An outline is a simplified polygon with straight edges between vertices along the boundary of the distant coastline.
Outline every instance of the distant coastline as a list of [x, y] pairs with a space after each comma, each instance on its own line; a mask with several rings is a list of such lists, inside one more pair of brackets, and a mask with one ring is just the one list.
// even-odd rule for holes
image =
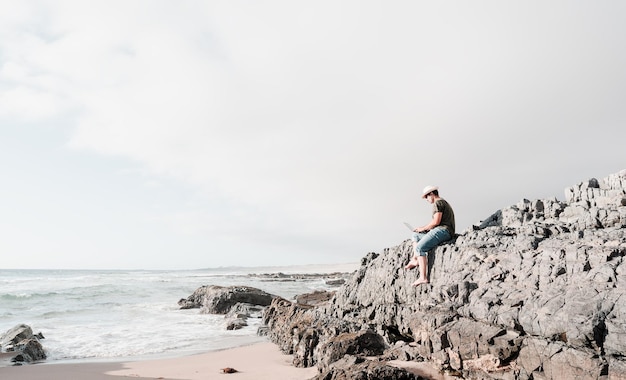
[[318, 273], [323, 274], [337, 272], [352, 272], [358, 269], [360, 266], [360, 262], [352, 262], [350, 263], [326, 264], [312, 264], [292, 265], [270, 266], [253, 266], [249, 267], [243, 266], [231, 266], [211, 268], [201, 268], [196, 270], [202, 271], [203, 270], [214, 272], [245, 273], [252, 274], [275, 273], [279, 272], [291, 274], [299, 273], [306, 274]]
[[66, 269], [62, 268], [0, 268], [0, 272], [24, 272], [28, 271], [47, 272], [109, 272], [113, 273], [126, 272], [184, 272], [205, 271], [217, 273], [254, 274], [252, 273], [275, 273], [280, 272], [292, 274], [295, 273], [318, 273], [322, 274], [336, 272], [352, 272], [358, 269], [361, 264], [358, 262], [351, 262], [347, 263], [327, 264], [309, 264], [287, 265], [263, 266], [229, 266], [211, 267], [188, 269], [146, 269], [142, 268], [128, 269], [121, 268], [117, 269], [106, 268], [102, 269], [86, 268], [82, 269], [70, 268]]

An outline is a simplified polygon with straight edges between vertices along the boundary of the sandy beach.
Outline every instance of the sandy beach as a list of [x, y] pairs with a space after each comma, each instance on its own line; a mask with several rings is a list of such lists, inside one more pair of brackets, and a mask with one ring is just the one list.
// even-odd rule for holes
[[[296, 368], [291, 365], [292, 356], [283, 354], [276, 345], [268, 342], [263, 342], [252, 345], [182, 357], [142, 361], [111, 363], [97, 363], [35, 364], [23, 366], [0, 367], [0, 378], [16, 380], [113, 380], [120, 378], [173, 380], [178, 379], [196, 380], [215, 379], [257, 380], [269, 379], [286, 380], [300, 380], [312, 378], [317, 372], [316, 368]], [[222, 369], [227, 367], [234, 368], [239, 372], [232, 374], [224, 374]]]
[[[317, 375], [317, 368], [297, 368], [291, 365], [292, 356], [283, 354], [275, 343], [263, 342], [246, 346], [194, 355], [174, 358], [123, 362], [92, 363], [94, 362], [56, 364], [44, 363], [19, 366], [0, 367], [0, 379], [23, 380], [112, 380], [130, 378], [134, 379], [183, 380], [231, 379], [238, 380], [305, 380]], [[440, 373], [428, 363], [418, 362], [391, 361], [389, 364], [433, 380], [453, 380], [455, 377]], [[223, 368], [235, 368], [237, 373], [224, 373]]]

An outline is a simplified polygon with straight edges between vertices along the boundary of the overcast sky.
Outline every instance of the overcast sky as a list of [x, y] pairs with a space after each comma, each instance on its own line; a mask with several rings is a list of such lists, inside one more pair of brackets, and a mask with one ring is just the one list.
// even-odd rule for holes
[[519, 200], [555, 197], [564, 201], [563, 189], [593, 177], [600, 179], [626, 168], [626, 3], [622, 1], [231, 1], [0, 1], [0, 268], [189, 269], [236, 265], [252, 266], [358, 262], [364, 255], [400, 244], [410, 236], [402, 221], [423, 226], [430, 218], [431, 206], [419, 197], [424, 186], [437, 184], [456, 212], [458, 233]]

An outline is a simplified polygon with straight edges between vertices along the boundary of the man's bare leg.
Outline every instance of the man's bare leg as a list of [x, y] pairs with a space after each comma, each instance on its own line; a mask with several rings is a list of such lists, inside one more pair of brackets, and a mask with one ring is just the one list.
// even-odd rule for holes
[[405, 267], [405, 269], [409, 270], [414, 268], [419, 265], [416, 256], [413, 256], [409, 262]]
[[419, 265], [418, 261], [417, 248], [417, 242], [415, 241], [413, 241], [413, 251], [414, 255], [413, 256], [409, 262], [405, 267], [405, 269], [409, 270], [414, 268]]
[[428, 269], [428, 257], [426, 256], [419, 256], [418, 255], [417, 260], [419, 266], [420, 278], [412, 284], [414, 285], [412, 286], [418, 286], [422, 284], [428, 284], [429, 282], [427, 275]]

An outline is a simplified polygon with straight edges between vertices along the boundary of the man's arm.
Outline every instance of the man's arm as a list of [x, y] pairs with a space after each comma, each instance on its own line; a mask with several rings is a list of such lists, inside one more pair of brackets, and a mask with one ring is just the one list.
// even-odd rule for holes
[[441, 212], [437, 212], [433, 214], [433, 217], [430, 223], [424, 226], [416, 228], [414, 232], [421, 232], [428, 231], [439, 225], [440, 225], [442, 218], [443, 213]]

